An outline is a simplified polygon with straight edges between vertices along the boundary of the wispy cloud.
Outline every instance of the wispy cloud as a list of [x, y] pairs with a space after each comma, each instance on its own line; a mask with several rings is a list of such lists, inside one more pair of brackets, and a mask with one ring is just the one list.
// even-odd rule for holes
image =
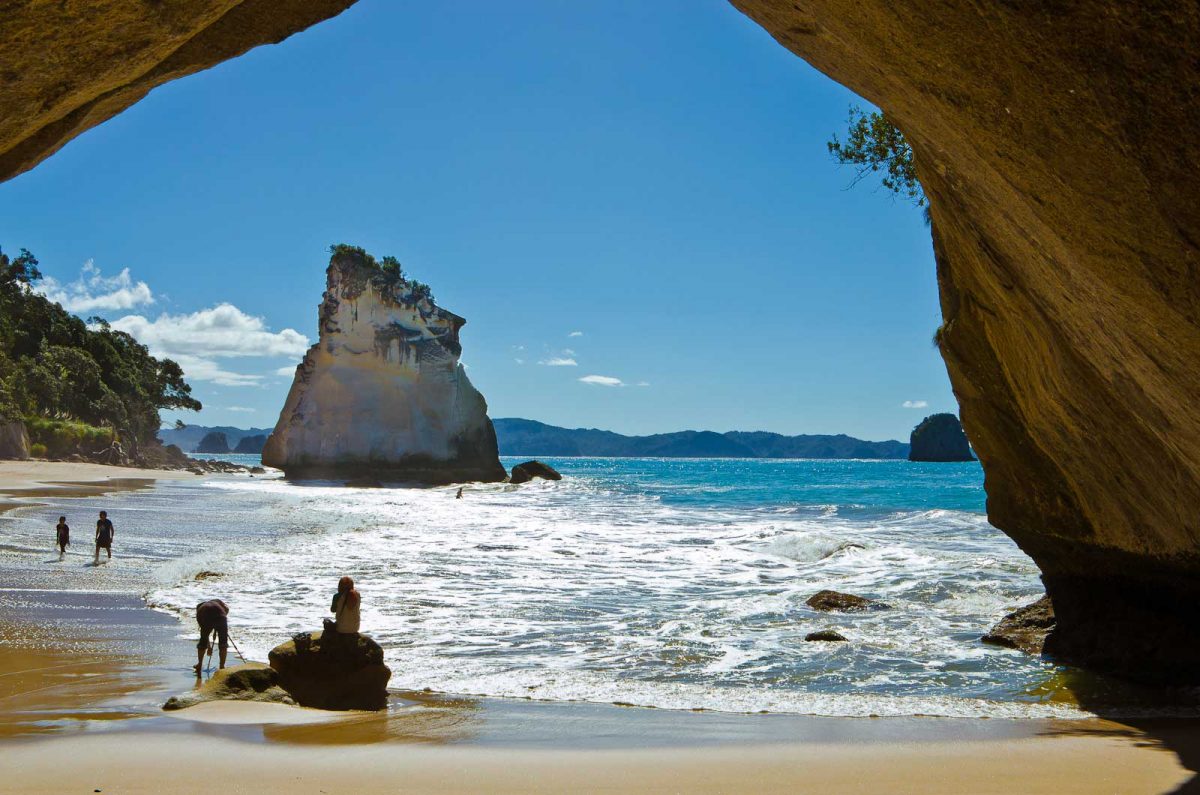
[[[306, 337], [293, 329], [271, 332], [262, 318], [249, 315], [232, 304], [224, 303], [215, 307], [187, 314], [173, 315], [165, 312], [153, 321], [141, 315], [128, 315], [112, 322], [113, 328], [126, 332], [148, 347], [154, 356], [172, 358], [179, 363], [190, 380], [207, 381], [229, 386], [245, 386], [258, 384], [264, 376], [232, 372], [220, 366], [218, 359], [265, 356], [285, 356], [299, 358], [307, 349], [309, 343]], [[284, 367], [277, 371], [282, 376]]]
[[591, 385], [596, 385], [608, 387], [622, 387], [627, 385], [621, 379], [614, 377], [594, 374], [581, 377], [577, 380], [583, 383]]
[[274, 371], [275, 376], [285, 377], [289, 378], [294, 376], [296, 368], [295, 364], [281, 367]]
[[514, 362], [519, 365], [523, 365], [525, 362], [525, 360], [521, 358], [516, 358], [515, 357]]
[[539, 361], [538, 364], [546, 366], [558, 367], [559, 366], [578, 366], [578, 362], [574, 358], [566, 357], [552, 357], [548, 359]]
[[572, 331], [566, 336], [573, 338], [577, 337], [581, 337], [584, 335], [582, 331], [575, 330], [577, 331]]
[[224, 409], [231, 412], [244, 413], [256, 413], [257, 409], [249, 407], [237, 406], [227, 406], [229, 407], [224, 407]]
[[49, 300], [58, 303], [67, 311], [81, 315], [99, 311], [128, 310], [139, 306], [153, 304], [155, 300], [153, 293], [145, 281], [133, 281], [128, 268], [122, 269], [116, 276], [106, 277], [95, 265], [92, 259], [85, 262], [77, 279], [71, 282], [63, 283], [51, 277], [44, 278], [38, 290]]
[[922, 409], [928, 407], [928, 402], [925, 400], [906, 400], [901, 404], [903, 408], [912, 409]]

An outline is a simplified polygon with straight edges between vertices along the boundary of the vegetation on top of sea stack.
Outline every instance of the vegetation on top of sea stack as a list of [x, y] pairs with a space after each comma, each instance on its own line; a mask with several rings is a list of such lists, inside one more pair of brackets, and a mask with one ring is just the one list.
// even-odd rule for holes
[[126, 441], [135, 452], [139, 442], [153, 442], [160, 426], [159, 409], [199, 410], [202, 404], [193, 397], [179, 365], [170, 359], [157, 359], [130, 335], [113, 329], [100, 317], [82, 320], [35, 291], [35, 285], [42, 278], [36, 257], [24, 249], [13, 259], [0, 252], [0, 421], [24, 420], [35, 440], [51, 447], [67, 442], [93, 444], [105, 439]]
[[341, 260], [355, 265], [357, 280], [351, 285], [353, 294], [361, 293], [368, 281], [382, 292], [389, 292], [393, 295], [406, 292], [409, 299], [414, 301], [425, 300], [434, 304], [434, 298], [429, 285], [405, 276], [402, 265], [396, 257], [388, 255], [376, 260], [374, 256], [361, 247], [342, 243], [330, 245], [331, 260]]
[[927, 206], [927, 200], [917, 175], [912, 149], [901, 131], [884, 113], [876, 111], [867, 112], [857, 107], [850, 107], [846, 142], [841, 141], [836, 134], [827, 143], [828, 150], [839, 164], [855, 166], [856, 173], [851, 185], [856, 184], [871, 174], [880, 173], [882, 186], [895, 195], [913, 202], [918, 207]]

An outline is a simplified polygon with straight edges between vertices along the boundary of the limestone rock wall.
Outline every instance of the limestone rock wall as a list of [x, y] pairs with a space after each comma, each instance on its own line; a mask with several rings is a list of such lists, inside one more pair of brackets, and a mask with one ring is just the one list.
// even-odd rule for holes
[[965, 428], [985, 470], [989, 518], [1037, 561], [1056, 610], [1057, 626], [1045, 649], [1061, 657], [1140, 677], [1200, 681], [1200, 414], [1200, 135], [1200, 7], [1193, 3], [1110, 1], [955, 3], [931, 0], [731, 0], [784, 46], [887, 111], [909, 139], [931, 207], [944, 325], [939, 337]]
[[351, 254], [334, 254], [327, 272], [327, 288], [320, 309], [320, 337], [299, 366], [281, 415], [261, 454], [264, 464], [282, 469], [290, 476], [407, 480], [436, 483], [503, 480], [507, 474], [498, 459], [495, 435], [483, 396], [473, 387], [460, 361], [459, 331], [466, 320], [439, 307], [404, 280], [388, 285], [376, 267]]
[[348, 8], [355, 0], [64, 0], [60, 2], [7, 2], [0, 4], [0, 148], [0, 182], [33, 167], [77, 135], [119, 113], [165, 82], [208, 68], [259, 45], [276, 42]]

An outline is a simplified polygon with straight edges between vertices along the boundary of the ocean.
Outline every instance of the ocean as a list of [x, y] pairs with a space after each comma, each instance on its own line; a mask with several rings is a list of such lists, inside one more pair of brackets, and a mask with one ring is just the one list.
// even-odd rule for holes
[[[295, 484], [272, 474], [158, 482], [151, 490], [81, 500], [76, 527], [88, 527], [98, 507], [107, 508], [118, 526], [113, 565], [71, 573], [101, 588], [125, 569], [148, 578], [147, 604], [181, 617], [181, 636], [191, 636], [195, 603], [218, 596], [230, 604], [232, 635], [244, 654], [258, 659], [295, 632], [319, 629], [340, 575], [353, 576], [363, 597], [363, 629], [383, 645], [394, 688], [489, 696], [627, 704], [647, 707], [844, 716], [1080, 717], [1085, 714], [1062, 695], [1060, 668], [1044, 660], [982, 644], [979, 638], [998, 618], [1042, 594], [1036, 566], [1005, 536], [987, 523], [980, 465], [848, 460], [546, 459], [565, 475], [560, 483], [466, 485], [463, 500], [453, 499], [457, 487], [357, 489], [318, 483]], [[822, 614], [805, 606], [806, 598], [826, 587], [882, 600], [892, 609], [854, 614]], [[49, 538], [53, 507], [9, 517], [4, 555]], [[828, 628], [842, 632], [848, 643], [805, 642], [806, 633]]]

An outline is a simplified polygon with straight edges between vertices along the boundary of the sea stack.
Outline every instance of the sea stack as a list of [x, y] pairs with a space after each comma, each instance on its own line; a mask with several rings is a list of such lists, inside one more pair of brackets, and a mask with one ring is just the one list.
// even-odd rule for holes
[[299, 366], [278, 422], [262, 450], [263, 463], [283, 470], [289, 477], [346, 479], [368, 477], [382, 481], [409, 481], [433, 484], [469, 481], [502, 481], [507, 475], [498, 458], [496, 439], [483, 396], [471, 384], [460, 362], [459, 331], [466, 320], [435, 305], [428, 286], [404, 277], [398, 261], [388, 256], [379, 261], [359, 247], [332, 246], [326, 288], [319, 311], [319, 338]]
[[909, 460], [929, 462], [953, 462], [974, 460], [968, 441], [958, 417], [949, 413], [941, 413], [928, 416], [914, 428], [910, 438]]

